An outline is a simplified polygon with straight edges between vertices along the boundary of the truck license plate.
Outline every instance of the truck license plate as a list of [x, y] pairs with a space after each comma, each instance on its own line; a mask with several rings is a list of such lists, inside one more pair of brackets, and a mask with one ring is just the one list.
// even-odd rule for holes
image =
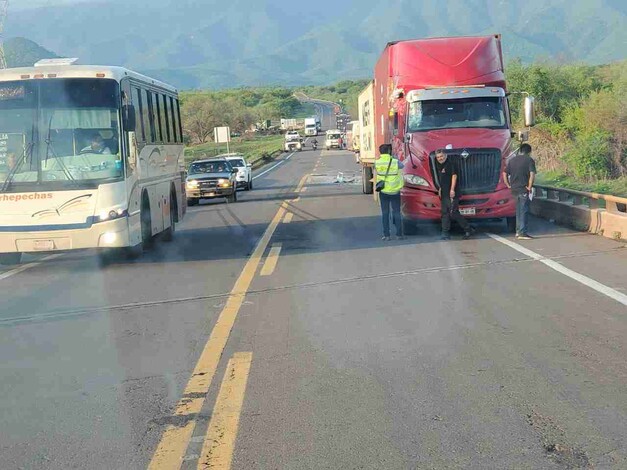
[[54, 242], [51, 240], [35, 240], [33, 245], [33, 249], [37, 251], [50, 251], [54, 250]]
[[463, 215], [475, 215], [476, 213], [476, 211], [474, 207], [470, 207], [472, 208], [462, 208], [460, 209], [460, 213]]

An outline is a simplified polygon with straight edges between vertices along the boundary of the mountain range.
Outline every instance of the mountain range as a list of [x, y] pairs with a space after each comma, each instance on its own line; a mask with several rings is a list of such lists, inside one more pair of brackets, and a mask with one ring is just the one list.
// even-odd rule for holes
[[5, 27], [5, 35], [28, 37], [47, 49], [63, 56], [79, 57], [82, 63], [123, 65], [173, 83], [181, 88], [215, 88], [274, 84], [291, 85], [324, 84], [344, 79], [370, 77], [376, 59], [387, 42], [404, 38], [502, 33], [506, 59], [575, 61], [596, 64], [624, 59], [627, 42], [627, 1], [616, 0], [360, 0], [301, 2], [290, 0], [232, 0], [228, 3], [216, 0], [102, 0], [66, 4], [67, 0], [57, 0], [58, 4], [11, 11]]

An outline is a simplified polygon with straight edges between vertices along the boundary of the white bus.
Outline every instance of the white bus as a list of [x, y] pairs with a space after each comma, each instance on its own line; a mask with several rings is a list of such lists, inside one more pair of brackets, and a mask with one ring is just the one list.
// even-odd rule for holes
[[186, 209], [184, 185], [184, 151], [177, 89], [121, 67], [72, 65], [65, 61], [39, 61], [35, 67], [0, 70], [0, 262], [4, 264], [19, 263], [24, 252], [46, 252], [90, 248], [123, 248], [135, 257], [160, 233], [165, 240], [172, 240], [176, 223], [181, 221]]

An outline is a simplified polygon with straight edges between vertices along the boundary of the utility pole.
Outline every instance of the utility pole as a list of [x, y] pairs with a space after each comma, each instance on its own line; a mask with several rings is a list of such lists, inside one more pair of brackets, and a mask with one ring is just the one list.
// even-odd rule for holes
[[0, 0], [0, 69], [7, 69], [7, 64], [4, 49], [4, 25], [7, 17], [9, 0]]

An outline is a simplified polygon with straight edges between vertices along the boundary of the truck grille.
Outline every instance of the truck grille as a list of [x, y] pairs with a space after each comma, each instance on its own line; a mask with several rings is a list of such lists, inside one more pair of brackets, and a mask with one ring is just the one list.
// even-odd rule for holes
[[217, 179], [212, 179], [214, 180], [203, 180], [199, 181], [199, 188], [204, 190], [208, 189], [212, 189], [217, 187]]
[[[501, 153], [499, 149], [470, 149], [456, 149], [447, 151], [448, 158], [454, 158], [459, 164], [460, 173], [458, 184], [458, 189], [461, 195], [490, 193], [494, 191], [499, 181], [501, 170]], [[430, 154], [430, 160], [432, 175], [437, 186], [439, 187], [439, 180], [435, 165], [436, 164], [435, 151]], [[465, 150], [468, 152], [467, 158], [462, 158], [461, 153]]]

